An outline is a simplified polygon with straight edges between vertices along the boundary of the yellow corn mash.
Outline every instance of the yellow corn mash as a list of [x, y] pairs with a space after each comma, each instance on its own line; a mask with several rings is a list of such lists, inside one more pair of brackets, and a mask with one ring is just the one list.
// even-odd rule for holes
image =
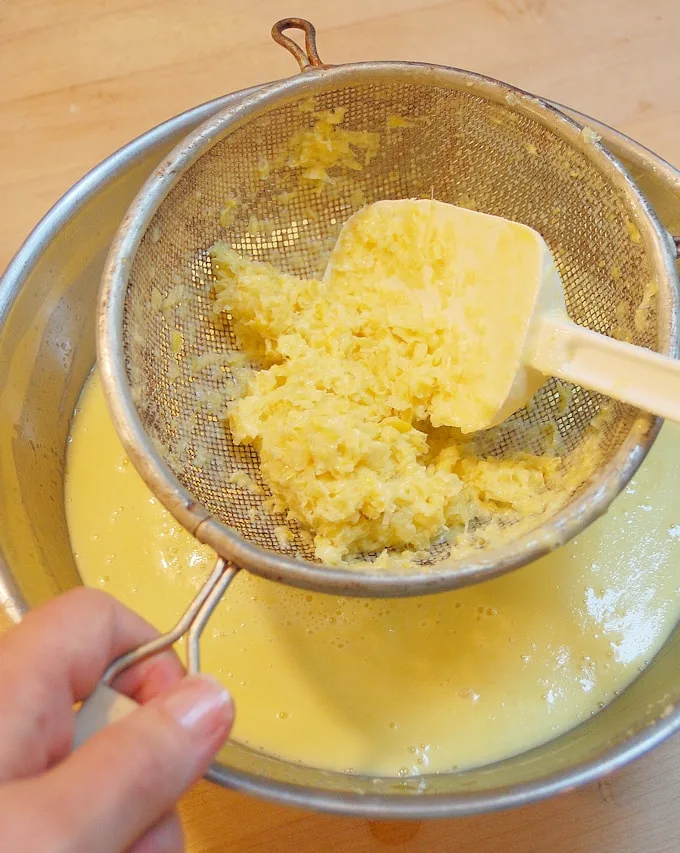
[[[378, 153], [379, 137], [375, 132], [351, 130], [341, 127], [345, 117], [346, 107], [338, 107], [333, 110], [314, 111], [313, 102], [307, 102], [305, 111], [312, 113], [315, 123], [310, 127], [295, 132], [288, 141], [286, 146], [271, 161], [263, 157], [257, 164], [257, 175], [263, 181], [278, 173], [284, 166], [294, 174], [297, 180], [297, 188], [277, 194], [278, 201], [284, 205], [296, 197], [298, 189], [309, 186], [319, 195], [344, 173], [360, 171]], [[234, 218], [230, 218], [221, 224], [231, 225]], [[225, 210], [231, 213], [231, 208], [225, 206]]]
[[551, 456], [518, 455], [503, 459], [475, 455], [473, 440], [452, 429], [430, 427], [429, 413], [442, 318], [418, 288], [397, 291], [388, 277], [372, 288], [348, 274], [326, 280], [302, 279], [280, 272], [271, 265], [247, 259], [219, 243], [211, 251], [215, 283], [214, 313], [228, 313], [241, 345], [255, 366], [240, 398], [230, 404], [228, 421], [235, 442], [252, 445], [259, 451], [262, 477], [271, 491], [276, 505], [314, 534], [315, 557], [331, 565], [387, 549], [425, 551], [442, 536], [452, 540], [478, 523], [530, 516], [544, 511], [548, 498], [546, 487], [557, 473], [560, 461]]
[[312, 128], [297, 131], [289, 141], [289, 153], [287, 163], [290, 168], [300, 170], [299, 177], [302, 182], [308, 182], [320, 193], [323, 189], [325, 184], [333, 181], [332, 171], [336, 169], [358, 171], [375, 156], [378, 149], [378, 135], [368, 131], [352, 131], [339, 127], [345, 118], [346, 107], [339, 107], [331, 111], [321, 111], [315, 114], [316, 122]]

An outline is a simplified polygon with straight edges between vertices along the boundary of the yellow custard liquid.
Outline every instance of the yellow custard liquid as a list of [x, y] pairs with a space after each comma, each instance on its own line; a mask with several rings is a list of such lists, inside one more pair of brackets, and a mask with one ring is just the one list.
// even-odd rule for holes
[[[523, 569], [482, 585], [428, 597], [403, 600], [366, 600], [311, 594], [262, 580], [243, 572], [237, 577], [207, 627], [203, 644], [203, 668], [223, 680], [235, 697], [237, 716], [233, 737], [268, 753], [316, 767], [395, 776], [448, 770], [493, 762], [543, 743], [587, 718], [628, 684], [665, 641], [680, 614], [680, 428], [667, 423], [637, 478], [603, 518], [569, 545]], [[175, 621], [213, 565], [213, 554], [181, 529], [149, 491], [125, 455], [109, 419], [96, 373], [84, 390], [73, 425], [67, 464], [66, 495], [70, 536], [83, 582], [106, 590], [165, 630]]]

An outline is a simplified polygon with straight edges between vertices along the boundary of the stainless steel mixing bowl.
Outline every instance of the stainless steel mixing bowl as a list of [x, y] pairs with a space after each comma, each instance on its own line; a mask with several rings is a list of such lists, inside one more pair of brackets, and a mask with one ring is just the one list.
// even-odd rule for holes
[[[12, 620], [19, 620], [29, 607], [81, 582], [71, 553], [66, 526], [63, 488], [65, 448], [71, 416], [79, 393], [95, 358], [95, 307], [100, 275], [109, 244], [125, 210], [152, 169], [179, 140], [208, 116], [244, 95], [237, 93], [189, 111], [142, 136], [105, 161], [68, 192], [32, 233], [0, 281], [0, 604]], [[422, 818], [472, 814], [525, 804], [594, 780], [641, 755], [680, 728], [680, 628], [676, 630], [649, 668], [605, 710], [565, 735], [541, 747], [496, 764], [470, 771], [407, 779], [359, 777], [300, 766], [263, 755], [237, 743], [227, 745], [208, 775], [221, 784], [293, 805], [355, 815], [392, 818]], [[604, 142], [627, 166], [670, 233], [680, 234], [680, 173], [631, 140], [582, 116], [574, 115], [602, 134]]]

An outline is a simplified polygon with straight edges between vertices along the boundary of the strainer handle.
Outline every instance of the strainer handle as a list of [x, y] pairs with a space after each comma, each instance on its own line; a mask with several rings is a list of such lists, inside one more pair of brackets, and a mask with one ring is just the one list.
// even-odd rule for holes
[[628, 344], [581, 327], [566, 318], [546, 315], [537, 329], [530, 364], [546, 376], [553, 376], [608, 396], [621, 402], [627, 403], [654, 415], [680, 423], [680, 360], [665, 356], [643, 347]]
[[[271, 31], [272, 38], [292, 54], [297, 61], [302, 71], [312, 67], [325, 67], [319, 56], [316, 44], [316, 31], [314, 25], [307, 20], [295, 17], [281, 19], [274, 24]], [[296, 42], [284, 33], [290, 29], [298, 29], [305, 33], [305, 49], [301, 48]]]
[[150, 642], [119, 657], [108, 666], [95, 690], [78, 711], [76, 715], [73, 743], [75, 749], [97, 731], [134, 710], [138, 706], [132, 699], [114, 690], [111, 686], [116, 677], [132, 666], [174, 645], [182, 636], [186, 636], [187, 656], [187, 672], [192, 675], [200, 672], [200, 637], [212, 613], [239, 570], [237, 566], [219, 557], [215, 567], [185, 612], [170, 631]]

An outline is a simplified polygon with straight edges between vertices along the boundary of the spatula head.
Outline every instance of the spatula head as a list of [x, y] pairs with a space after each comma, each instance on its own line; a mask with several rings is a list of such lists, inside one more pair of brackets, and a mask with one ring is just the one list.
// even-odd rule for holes
[[524, 356], [533, 316], [539, 311], [566, 311], [561, 281], [551, 254], [540, 233], [523, 224], [437, 200], [381, 200], [355, 213], [343, 226], [325, 273], [329, 299], [339, 299], [350, 287], [355, 297], [369, 303], [379, 295], [383, 302], [385, 323], [399, 347], [419, 348], [418, 370], [426, 372], [431, 388], [423, 391], [422, 405], [433, 426], [454, 426], [466, 433], [488, 429], [524, 406], [546, 379], [528, 364]]

